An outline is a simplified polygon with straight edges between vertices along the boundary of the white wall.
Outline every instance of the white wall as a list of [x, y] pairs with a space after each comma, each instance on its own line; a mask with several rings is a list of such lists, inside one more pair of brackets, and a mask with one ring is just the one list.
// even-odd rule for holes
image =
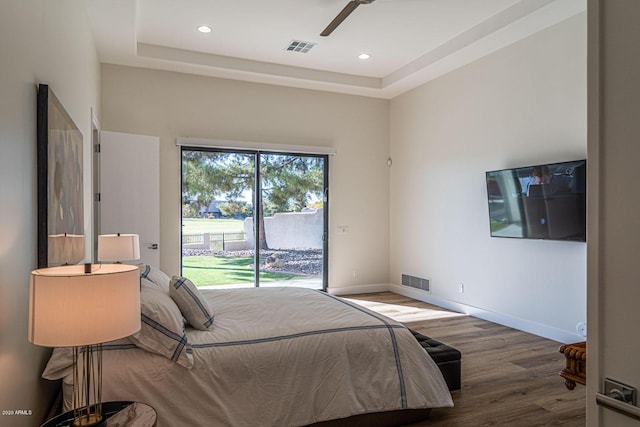
[[[270, 249], [322, 249], [323, 245], [323, 241], [322, 237], [323, 233], [324, 215], [323, 209], [319, 209], [314, 211], [304, 212], [275, 213], [273, 216], [264, 218], [265, 237], [267, 244]], [[245, 219], [243, 227], [249, 248], [255, 247], [253, 217], [249, 217]]]
[[[336, 148], [338, 154], [330, 157], [329, 246], [329, 287], [334, 288], [347, 288], [374, 283], [386, 283], [388, 276], [388, 235], [389, 171], [386, 165], [388, 155], [389, 115], [389, 102], [385, 100], [291, 88], [111, 65], [102, 65], [102, 125], [105, 130], [160, 136], [160, 178], [161, 268], [171, 275], [179, 273], [180, 251], [180, 151], [176, 144], [176, 137], [191, 137], [298, 145], [331, 146]], [[336, 225], [349, 225], [349, 233], [335, 234]], [[145, 167], [142, 158], [139, 167]]]
[[[586, 158], [586, 14], [582, 14], [514, 44], [392, 100], [390, 116], [390, 144], [393, 161], [390, 180], [390, 282], [400, 284], [402, 273], [431, 278], [431, 300], [474, 307], [521, 328], [552, 337], [574, 339], [576, 322], [586, 321], [586, 243], [490, 238], [485, 177], [485, 171], [519, 166]], [[465, 283], [464, 293], [458, 293], [458, 283]]]
[[90, 235], [91, 226], [90, 181], [90, 149], [91, 109], [99, 106], [99, 67], [83, 0], [3, 0], [0, 15], [0, 173], [2, 177], [0, 188], [0, 228], [2, 235], [0, 242], [0, 354], [0, 410], [32, 410], [32, 416], [0, 416], [0, 425], [15, 426], [34, 426], [42, 422], [53, 396], [52, 383], [39, 379], [50, 350], [30, 344], [27, 340], [29, 274], [36, 266], [36, 83], [47, 83], [62, 103], [84, 136], [85, 178], [85, 231]]
[[637, 420], [596, 405], [595, 392], [603, 392], [603, 380], [608, 377], [640, 389], [640, 366], [637, 361], [640, 348], [636, 326], [640, 323], [638, 266], [640, 255], [640, 193], [633, 180], [640, 161], [640, 95], [640, 29], [637, 21], [640, 14], [640, 2], [633, 0], [589, 0], [589, 157], [596, 169], [591, 168], [589, 194], [589, 238], [588, 289], [590, 338], [587, 349], [587, 426], [617, 427], [638, 426]]

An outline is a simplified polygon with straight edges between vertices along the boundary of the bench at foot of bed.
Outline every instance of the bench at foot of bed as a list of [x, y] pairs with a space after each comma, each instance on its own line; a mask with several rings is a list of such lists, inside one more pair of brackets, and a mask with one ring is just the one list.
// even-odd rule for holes
[[450, 391], [459, 390], [461, 387], [461, 355], [460, 351], [441, 342], [410, 329], [416, 339], [432, 358], [440, 370]]

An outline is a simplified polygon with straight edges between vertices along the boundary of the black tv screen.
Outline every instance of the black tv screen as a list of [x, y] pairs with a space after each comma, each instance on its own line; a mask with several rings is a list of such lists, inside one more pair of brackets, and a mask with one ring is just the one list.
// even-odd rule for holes
[[586, 159], [567, 162], [531, 166], [486, 172], [486, 178], [491, 236], [496, 237], [577, 241], [586, 242]]

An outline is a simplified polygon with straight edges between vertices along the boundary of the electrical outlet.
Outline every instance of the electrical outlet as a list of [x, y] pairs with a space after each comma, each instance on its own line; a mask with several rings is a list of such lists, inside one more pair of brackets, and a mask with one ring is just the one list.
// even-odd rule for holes
[[458, 292], [460, 293], [464, 293], [464, 285], [463, 283], [459, 283], [458, 288]]

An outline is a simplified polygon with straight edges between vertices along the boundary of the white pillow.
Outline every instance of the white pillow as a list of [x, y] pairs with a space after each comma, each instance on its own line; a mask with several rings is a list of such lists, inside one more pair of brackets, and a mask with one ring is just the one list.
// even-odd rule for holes
[[173, 276], [170, 282], [169, 294], [178, 306], [183, 315], [187, 321], [194, 329], [203, 330], [209, 330], [213, 323], [214, 317], [208, 303], [202, 296], [196, 286], [188, 279], [183, 277]]
[[140, 275], [142, 279], [146, 279], [158, 286], [162, 290], [167, 293], [169, 292], [169, 287], [170, 279], [168, 275], [157, 268], [153, 266], [146, 264], [137, 264], [140, 271]]
[[137, 346], [148, 351], [164, 356], [187, 368], [191, 368], [193, 364], [193, 358], [191, 346], [187, 340], [184, 324], [184, 319], [178, 307], [168, 294], [157, 288], [145, 285], [141, 287], [140, 295], [141, 305], [141, 330], [128, 337]]

